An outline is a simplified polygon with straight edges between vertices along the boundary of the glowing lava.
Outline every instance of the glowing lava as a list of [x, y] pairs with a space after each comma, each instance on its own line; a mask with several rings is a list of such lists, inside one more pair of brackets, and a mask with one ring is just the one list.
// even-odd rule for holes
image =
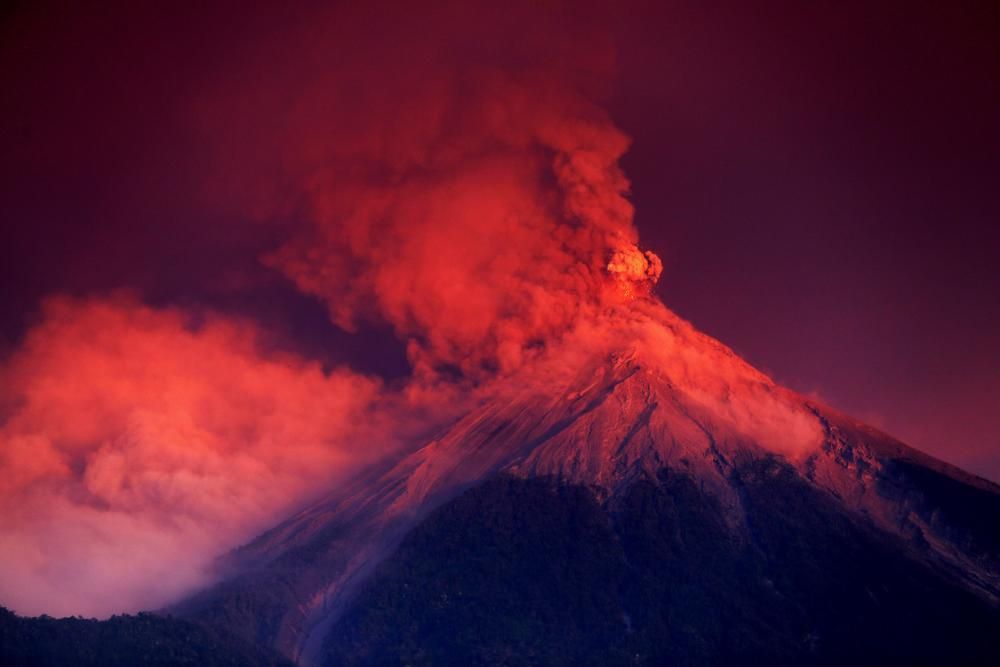
[[662, 262], [656, 254], [650, 251], [643, 251], [634, 245], [614, 250], [608, 263], [606, 269], [616, 282], [619, 294], [626, 301], [634, 299], [638, 295], [648, 293], [661, 276], [663, 268]]

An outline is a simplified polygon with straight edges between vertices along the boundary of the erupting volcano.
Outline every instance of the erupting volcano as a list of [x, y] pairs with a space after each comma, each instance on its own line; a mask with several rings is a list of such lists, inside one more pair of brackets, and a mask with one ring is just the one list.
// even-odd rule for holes
[[[739, 293], [713, 293], [722, 262], [682, 261], [694, 237], [657, 235], [670, 226], [713, 236], [680, 207], [675, 221], [643, 207], [623, 169], [634, 128], [657, 127], [678, 147], [699, 132], [707, 108], [743, 119], [727, 96], [739, 86], [798, 110], [776, 83], [748, 75], [767, 58], [798, 66], [767, 39], [738, 40], [727, 32], [763, 19], [725, 20], [722, 38], [701, 45], [680, 11], [555, 2], [389, 4], [292, 3], [263, 10], [130, 9], [50, 27], [49, 18], [25, 9], [13, 48], [0, 39], [0, 73], [12, 78], [11, 169], [24, 219], [9, 263], [22, 288], [3, 302], [15, 316], [0, 328], [0, 659], [2, 665], [689, 665], [1000, 664], [1000, 486], [921, 452], [833, 408], [786, 374], [763, 372], [715, 338], [671, 290], [675, 277], [748, 330], [791, 321], [789, 364], [838, 359], [829, 329], [797, 316], [796, 303], [829, 301], [847, 320], [875, 258], [821, 240], [877, 215], [847, 209], [825, 238], [809, 215], [790, 223], [771, 247], [751, 204], [768, 189], [756, 172], [789, 143], [825, 164], [867, 165], [872, 160], [814, 148], [793, 123], [780, 138], [737, 142], [719, 122], [696, 153], [640, 152], [634, 163], [648, 193], [686, 193], [702, 163], [736, 169], [740, 149], [753, 158], [731, 202], [714, 180], [700, 199], [731, 225], [705, 245], [730, 259], [750, 244]], [[767, 273], [783, 291], [793, 262], [818, 279], [788, 292], [784, 318], [737, 308]], [[919, 290], [906, 283], [904, 293], [872, 289], [864, 305], [882, 318], [897, 310], [915, 318]], [[951, 415], [976, 414], [996, 380], [977, 367], [973, 384], [948, 399]], [[824, 91], [810, 117], [845, 127], [841, 96]], [[955, 446], [965, 455], [985, 471], [996, 456], [985, 437]], [[813, 186], [781, 183], [782, 199], [819, 211]], [[805, 238], [816, 254], [784, 261], [793, 240]], [[946, 357], [987, 329], [967, 323]], [[866, 266], [842, 286], [836, 262]], [[922, 395], [954, 390], [920, 376]], [[792, 70], [788, 80], [813, 82], [813, 72]], [[867, 203], [870, 192], [858, 185], [851, 201]], [[676, 41], [672, 56], [646, 59]], [[726, 55], [747, 48], [763, 60]]]
[[932, 459], [873, 429], [776, 385], [721, 344], [694, 329], [651, 298], [609, 306], [579, 324], [556, 346], [477, 398], [474, 406], [412, 454], [361, 477], [234, 552], [221, 567], [242, 573], [176, 607], [175, 612], [243, 633], [306, 664], [377, 664], [414, 661], [492, 663], [514, 654], [529, 663], [725, 663], [734, 660], [834, 664], [844, 661], [979, 659], [996, 653], [988, 634], [998, 621], [997, 538], [994, 521], [1000, 517], [1000, 488]]

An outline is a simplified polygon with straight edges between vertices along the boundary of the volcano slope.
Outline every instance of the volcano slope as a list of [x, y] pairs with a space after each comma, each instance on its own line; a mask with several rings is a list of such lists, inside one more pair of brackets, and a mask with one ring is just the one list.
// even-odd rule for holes
[[224, 580], [171, 611], [279, 651], [303, 664], [886, 664], [997, 664], [1000, 656], [1000, 487], [927, 456], [813, 401], [784, 389], [653, 300], [644, 300], [585, 321], [518, 372], [475, 394], [467, 412], [416, 451], [354, 480], [227, 557]]

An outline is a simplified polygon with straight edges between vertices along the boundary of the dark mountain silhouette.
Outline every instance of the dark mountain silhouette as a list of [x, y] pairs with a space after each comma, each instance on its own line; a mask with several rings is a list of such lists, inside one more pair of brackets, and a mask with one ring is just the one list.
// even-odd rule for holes
[[423, 447], [331, 494], [227, 557], [225, 580], [177, 606], [173, 612], [310, 664], [996, 664], [1000, 661], [1000, 529], [1000, 488], [923, 454], [885, 435], [781, 387], [656, 303], [644, 302], [607, 313], [550, 348], [546, 354], [477, 396], [474, 407]]
[[147, 665], [151, 667], [186, 665], [201, 667], [285, 667], [293, 663], [275, 652], [252, 644], [230, 635], [185, 620], [148, 614], [115, 616], [105, 621], [77, 618], [56, 619], [51, 617], [23, 618], [0, 606], [0, 663], [6, 667], [132, 667], [136, 665]]

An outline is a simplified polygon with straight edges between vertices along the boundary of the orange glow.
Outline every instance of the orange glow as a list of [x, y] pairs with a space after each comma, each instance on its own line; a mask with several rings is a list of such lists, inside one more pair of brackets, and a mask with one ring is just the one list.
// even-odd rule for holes
[[648, 294], [652, 287], [658, 280], [663, 271], [662, 263], [658, 256], [650, 251], [643, 252], [637, 246], [633, 246], [620, 249], [614, 251], [606, 268], [607, 272], [615, 279], [620, 293], [625, 301], [630, 301], [640, 294]]

